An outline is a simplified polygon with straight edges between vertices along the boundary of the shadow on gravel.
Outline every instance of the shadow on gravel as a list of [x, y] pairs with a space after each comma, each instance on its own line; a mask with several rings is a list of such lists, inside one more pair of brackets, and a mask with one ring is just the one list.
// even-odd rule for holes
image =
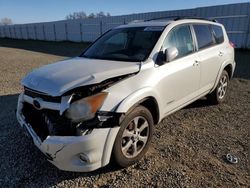
[[26, 187], [32, 185], [38, 185], [48, 187], [55, 185], [65, 180], [74, 180], [75, 178], [82, 177], [82, 178], [87, 177], [97, 177], [101, 174], [103, 174], [120, 170], [117, 166], [111, 164], [101, 169], [88, 173], [83, 173], [67, 172], [59, 170], [47, 161], [45, 156], [36, 148], [31, 139], [24, 134], [22, 129], [16, 120], [15, 113], [16, 106], [18, 97], [18, 93], [13, 95], [0, 96], [0, 104], [1, 108], [0, 119], [1, 117], [0, 126], [0, 173], [0, 183], [1, 187]]
[[198, 108], [209, 107], [207, 106], [212, 106], [214, 105], [210, 103], [209, 100], [208, 101], [205, 97], [203, 98], [198, 100], [193, 102], [194, 103], [192, 103], [187, 106], [183, 108], [185, 109]]
[[8, 39], [4, 38], [6, 39], [0, 39], [0, 47], [5, 47], [22, 49], [31, 51], [38, 52], [55, 55], [59, 56], [72, 57], [79, 56], [90, 43], [79, 43], [66, 41], [64, 42], [55, 42], [28, 40], [22, 40]]
[[249, 79], [250, 79], [250, 72], [249, 74], [250, 68], [250, 50], [242, 50], [241, 49], [234, 51], [236, 52], [235, 55], [236, 67], [234, 75], [234, 77], [238, 78]]

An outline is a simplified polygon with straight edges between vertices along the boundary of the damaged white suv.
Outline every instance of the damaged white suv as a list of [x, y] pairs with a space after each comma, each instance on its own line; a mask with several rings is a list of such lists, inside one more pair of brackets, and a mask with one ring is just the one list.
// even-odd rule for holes
[[224, 102], [229, 81], [235, 69], [234, 50], [222, 25], [211, 21], [199, 19], [186, 19], [162, 20], [136, 22], [120, 26], [109, 31], [88, 47], [81, 56], [48, 65], [33, 71], [22, 80], [24, 91], [19, 97], [16, 116], [20, 124], [32, 138], [36, 146], [46, 155], [48, 160], [60, 169], [70, 171], [92, 171], [108, 164], [111, 158], [119, 165], [123, 167], [131, 165], [143, 157], [148, 149], [152, 137], [153, 127], [157, 124], [166, 116], [204, 96], [214, 103]]

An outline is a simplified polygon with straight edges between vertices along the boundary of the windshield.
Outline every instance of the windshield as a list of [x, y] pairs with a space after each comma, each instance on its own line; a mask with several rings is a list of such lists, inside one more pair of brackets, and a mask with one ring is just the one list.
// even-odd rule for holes
[[143, 61], [147, 59], [161, 34], [164, 28], [165, 27], [159, 27], [153, 26], [155, 27], [142, 27], [124, 28], [114, 29], [108, 32], [101, 37], [82, 54], [81, 57], [110, 60], [127, 61]]

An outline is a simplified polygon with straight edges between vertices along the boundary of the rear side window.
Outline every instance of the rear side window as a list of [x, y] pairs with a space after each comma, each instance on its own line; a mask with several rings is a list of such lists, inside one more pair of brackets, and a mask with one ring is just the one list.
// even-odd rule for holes
[[224, 38], [223, 31], [221, 27], [216, 25], [212, 25], [212, 30], [217, 44], [220, 44], [224, 42]]
[[211, 32], [210, 27], [211, 26], [207, 25], [203, 24], [205, 25], [193, 25], [194, 30], [196, 35], [198, 46], [199, 49], [203, 49], [212, 45], [214, 45], [214, 41], [213, 36]]

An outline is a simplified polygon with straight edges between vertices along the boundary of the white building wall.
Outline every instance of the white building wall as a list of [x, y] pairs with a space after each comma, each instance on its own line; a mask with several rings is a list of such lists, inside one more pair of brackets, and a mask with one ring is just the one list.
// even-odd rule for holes
[[238, 48], [250, 48], [250, 2], [248, 3], [244, 3], [207, 7], [203, 7], [192, 9], [176, 10], [168, 11], [152, 12], [110, 17], [90, 19], [67, 20], [52, 22], [29, 24], [23, 24], [7, 26], [0, 26], [0, 38], [26, 39], [53, 41], [69, 41], [80, 42], [84, 41], [89, 42], [93, 41], [106, 31], [122, 24], [125, 24], [134, 20], [146, 20], [156, 18], [172, 16], [190, 16], [197, 17], [214, 18], [224, 25], [231, 41], [236, 44]]

